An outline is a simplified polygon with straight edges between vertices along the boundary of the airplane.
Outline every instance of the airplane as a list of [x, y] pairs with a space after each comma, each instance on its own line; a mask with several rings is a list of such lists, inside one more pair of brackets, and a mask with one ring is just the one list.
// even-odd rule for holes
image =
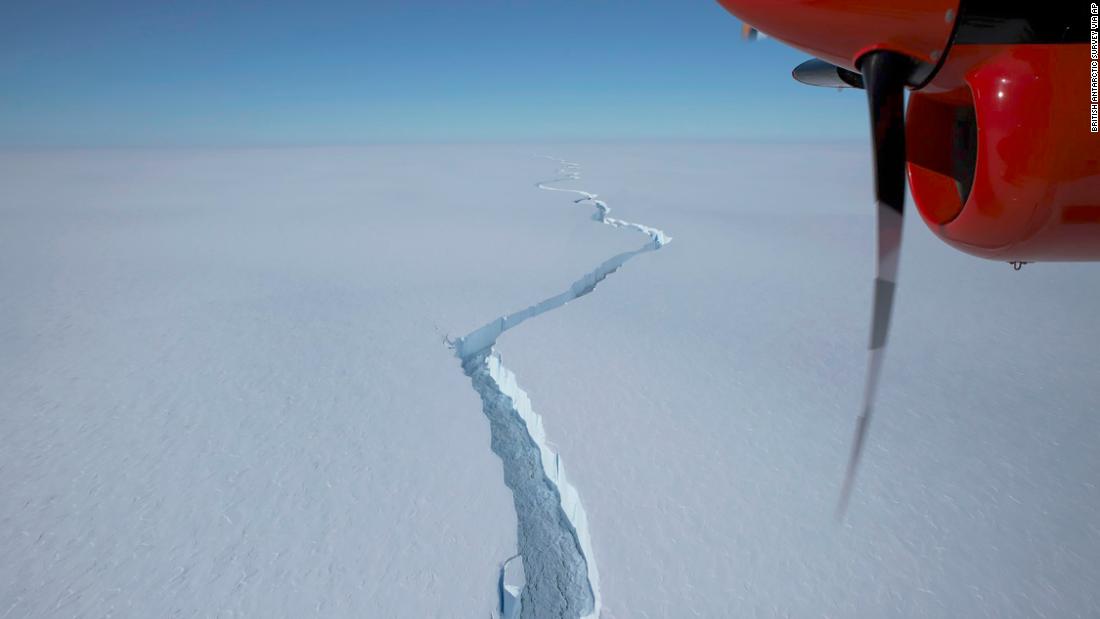
[[754, 39], [757, 31], [815, 57], [793, 69], [793, 78], [810, 85], [865, 90], [870, 112], [877, 222], [877, 249], [868, 365], [864, 394], [836, 516], [843, 518], [848, 505], [874, 405], [894, 301], [907, 181], [919, 214], [935, 235], [956, 249], [981, 258], [1006, 261], [1018, 270], [1027, 262], [1100, 261], [1100, 128], [1098, 124], [1098, 6], [1096, 2], [1001, 0], [717, 0], [743, 22], [742, 38]]

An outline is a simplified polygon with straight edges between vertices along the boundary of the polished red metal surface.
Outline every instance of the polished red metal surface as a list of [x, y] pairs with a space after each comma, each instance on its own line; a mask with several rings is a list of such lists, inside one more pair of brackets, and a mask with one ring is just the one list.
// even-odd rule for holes
[[899, 52], [928, 64], [935, 64], [946, 49], [960, 0], [718, 0], [727, 10], [766, 34], [833, 64], [855, 70], [858, 58], [867, 52], [880, 49]]
[[[1083, 44], [1026, 44], [1018, 45], [955, 45], [946, 62], [928, 86], [910, 96], [907, 122], [909, 184], [922, 218], [939, 237], [960, 250], [985, 258], [1014, 261], [1100, 260], [1100, 134], [1090, 132], [1089, 47]], [[951, 124], [959, 107], [972, 106], [977, 126], [977, 155], [972, 188], [963, 204], [951, 172]]]
[[965, 15], [959, 16], [960, 0], [719, 0], [729, 11], [760, 30], [831, 64], [857, 71], [860, 58], [870, 51], [889, 50], [919, 61], [909, 83], [921, 89], [910, 94], [906, 123], [909, 186], [922, 217], [938, 237], [960, 250], [985, 258], [1013, 261], [1100, 260], [1100, 135], [1090, 128], [1090, 50], [1086, 38], [1073, 33], [1087, 23], [1074, 21], [1081, 11], [1062, 5], [1043, 7], [973, 1], [963, 6]]

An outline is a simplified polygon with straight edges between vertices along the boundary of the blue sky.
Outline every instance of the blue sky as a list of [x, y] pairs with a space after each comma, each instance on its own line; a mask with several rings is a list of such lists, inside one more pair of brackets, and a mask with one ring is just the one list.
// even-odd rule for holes
[[858, 93], [804, 87], [791, 80], [790, 69], [807, 56], [768, 39], [750, 45], [739, 39], [739, 22], [712, 0], [612, 1], [599, 0], [446, 2], [416, 1], [209, 2], [6, 0], [0, 10], [0, 146], [235, 145], [349, 144], [382, 142], [467, 141], [706, 139], [789, 140], [863, 139], [866, 133], [865, 105]]

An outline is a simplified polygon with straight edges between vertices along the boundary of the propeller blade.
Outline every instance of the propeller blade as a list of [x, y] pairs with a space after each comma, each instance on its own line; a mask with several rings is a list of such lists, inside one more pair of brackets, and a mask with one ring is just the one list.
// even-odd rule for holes
[[850, 498], [876, 396], [893, 306], [902, 233], [906, 175], [906, 156], [904, 122], [904, 89], [913, 64], [905, 57], [891, 51], [870, 52], [862, 61], [860, 66], [867, 93], [871, 122], [877, 209], [877, 258], [868, 364], [862, 410], [857, 422], [850, 457], [837, 511], [838, 519], [843, 518]]
[[864, 78], [859, 74], [815, 58], [802, 63], [792, 71], [792, 75], [797, 81], [812, 86], [838, 88], [851, 88], [864, 89]]

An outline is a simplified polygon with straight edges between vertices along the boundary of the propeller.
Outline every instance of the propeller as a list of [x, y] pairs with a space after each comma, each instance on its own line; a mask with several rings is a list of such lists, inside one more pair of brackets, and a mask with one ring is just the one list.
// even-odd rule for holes
[[[850, 456], [837, 510], [838, 520], [845, 515], [859, 465], [876, 396], [890, 323], [897, 279], [902, 232], [906, 179], [906, 156], [904, 122], [904, 89], [914, 66], [907, 57], [886, 50], [867, 53], [860, 61], [861, 80], [866, 91], [870, 114], [875, 177], [875, 190], [877, 214], [877, 254], [868, 363], [862, 408], [856, 424]], [[809, 65], [815, 75], [826, 74], [821, 66], [832, 67], [829, 63], [809, 61], [795, 70], [796, 79], [800, 69]], [[842, 70], [835, 67], [837, 78], [844, 81]]]

